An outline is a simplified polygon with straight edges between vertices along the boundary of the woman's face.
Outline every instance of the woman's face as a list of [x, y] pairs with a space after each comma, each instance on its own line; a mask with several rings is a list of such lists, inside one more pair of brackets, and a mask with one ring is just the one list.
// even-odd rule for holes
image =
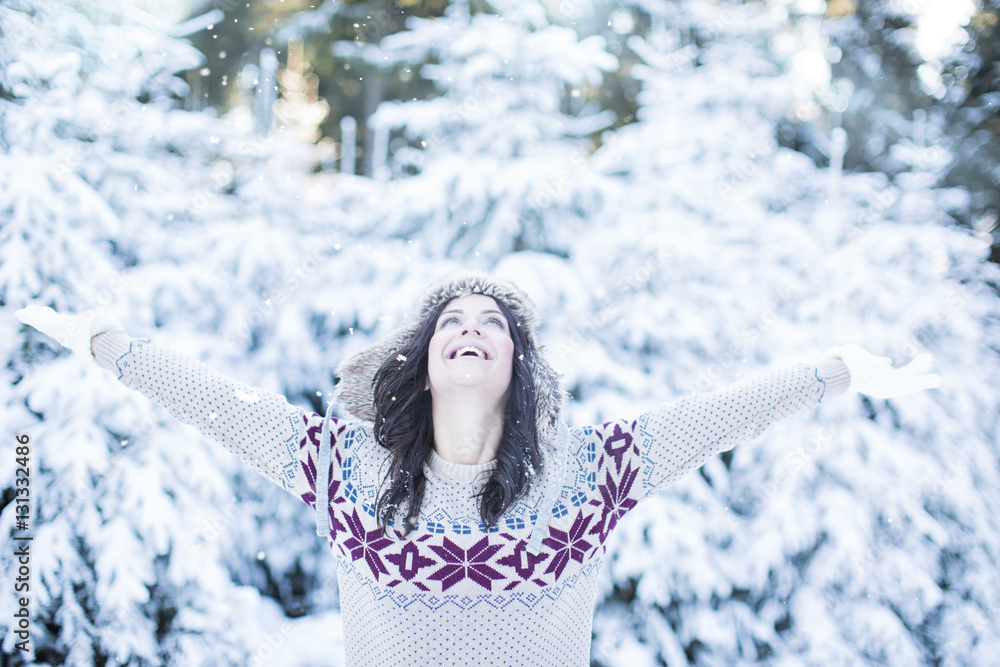
[[472, 294], [450, 300], [436, 322], [434, 334], [429, 343], [428, 378], [425, 388], [431, 390], [432, 396], [444, 392], [466, 392], [474, 390], [486, 400], [496, 399], [505, 406], [512, 375], [512, 360], [514, 345], [508, 323], [493, 298], [480, 294]]

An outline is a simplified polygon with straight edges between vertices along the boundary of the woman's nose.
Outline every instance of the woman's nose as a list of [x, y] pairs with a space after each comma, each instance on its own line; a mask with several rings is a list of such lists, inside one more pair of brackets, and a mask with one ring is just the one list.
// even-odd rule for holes
[[478, 325], [479, 324], [474, 321], [468, 322], [464, 325], [462, 333], [463, 335], [467, 334], [470, 330], [474, 330], [476, 333], [481, 335], [480, 329]]

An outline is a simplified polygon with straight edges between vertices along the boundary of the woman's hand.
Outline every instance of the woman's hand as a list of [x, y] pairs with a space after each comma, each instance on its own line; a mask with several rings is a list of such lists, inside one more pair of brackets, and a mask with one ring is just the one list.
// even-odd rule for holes
[[905, 396], [926, 389], [935, 388], [941, 385], [941, 377], [935, 374], [925, 374], [932, 362], [932, 356], [925, 353], [919, 355], [908, 364], [897, 369], [892, 367], [891, 360], [887, 357], [878, 357], [859, 346], [851, 343], [830, 348], [824, 353], [823, 358], [840, 358], [847, 367], [852, 381], [846, 392], [857, 392], [875, 398], [881, 399]]
[[51, 307], [32, 304], [14, 313], [18, 320], [33, 327], [54, 339], [62, 345], [77, 353], [92, 355], [91, 339], [98, 334], [115, 329], [124, 329], [118, 320], [110, 311], [100, 310], [93, 310], [81, 315], [68, 315], [56, 313]]

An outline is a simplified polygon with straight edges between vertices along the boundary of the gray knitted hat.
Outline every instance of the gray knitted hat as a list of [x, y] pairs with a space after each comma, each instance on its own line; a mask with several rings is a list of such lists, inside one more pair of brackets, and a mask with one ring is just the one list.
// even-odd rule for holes
[[[327, 411], [321, 442], [329, 442], [329, 422], [333, 405], [338, 403], [353, 416], [364, 421], [375, 422], [373, 379], [381, 365], [413, 338], [423, 322], [438, 305], [454, 298], [476, 293], [491, 297], [504, 303], [512, 312], [528, 348], [533, 351], [529, 363], [536, 401], [534, 413], [539, 444], [543, 454], [543, 466], [555, 465], [561, 469], [565, 455], [566, 428], [562, 418], [568, 395], [562, 384], [562, 375], [554, 371], [544, 356], [544, 346], [537, 344], [535, 331], [541, 322], [536, 306], [526, 293], [509, 281], [480, 270], [464, 270], [450, 273], [426, 289], [418, 304], [414, 321], [395, 329], [380, 341], [360, 350], [339, 364], [335, 372], [340, 380], [336, 387], [333, 401]], [[327, 512], [321, 510], [328, 502], [329, 447], [321, 447], [317, 487], [317, 533], [323, 537], [329, 531]], [[536, 551], [547, 519], [538, 523], [532, 539], [532, 550]], [[556, 489], [554, 485], [546, 494], [544, 505], [552, 506]], [[558, 479], [558, 473], [554, 471], [551, 479]]]

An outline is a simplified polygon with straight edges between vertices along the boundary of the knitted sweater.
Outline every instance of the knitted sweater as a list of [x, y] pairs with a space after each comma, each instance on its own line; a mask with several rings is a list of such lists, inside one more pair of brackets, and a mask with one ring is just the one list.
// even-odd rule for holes
[[[374, 440], [370, 423], [333, 418], [330, 425], [329, 546], [337, 561], [347, 665], [526, 665], [583, 667], [589, 664], [596, 585], [608, 538], [623, 517], [644, 498], [659, 492], [715, 455], [759, 434], [773, 422], [846, 390], [850, 379], [842, 361], [789, 365], [710, 393], [686, 396], [631, 418], [560, 430], [563, 457], [537, 475], [530, 493], [506, 512], [495, 529], [486, 530], [479, 518], [476, 493], [497, 462], [469, 465], [449, 462], [433, 451], [426, 472], [425, 495], [414, 530], [403, 540], [402, 511], [385, 539], [379, 534], [373, 509], [387, 452]], [[134, 339], [117, 329], [94, 338], [97, 363], [178, 417], [218, 442], [263, 475], [315, 509], [317, 464], [324, 416], [289, 404], [284, 397], [229, 379], [203, 363], [145, 339]], [[539, 516], [546, 495], [555, 500], [546, 516]], [[529, 549], [533, 528], [541, 539]]]

